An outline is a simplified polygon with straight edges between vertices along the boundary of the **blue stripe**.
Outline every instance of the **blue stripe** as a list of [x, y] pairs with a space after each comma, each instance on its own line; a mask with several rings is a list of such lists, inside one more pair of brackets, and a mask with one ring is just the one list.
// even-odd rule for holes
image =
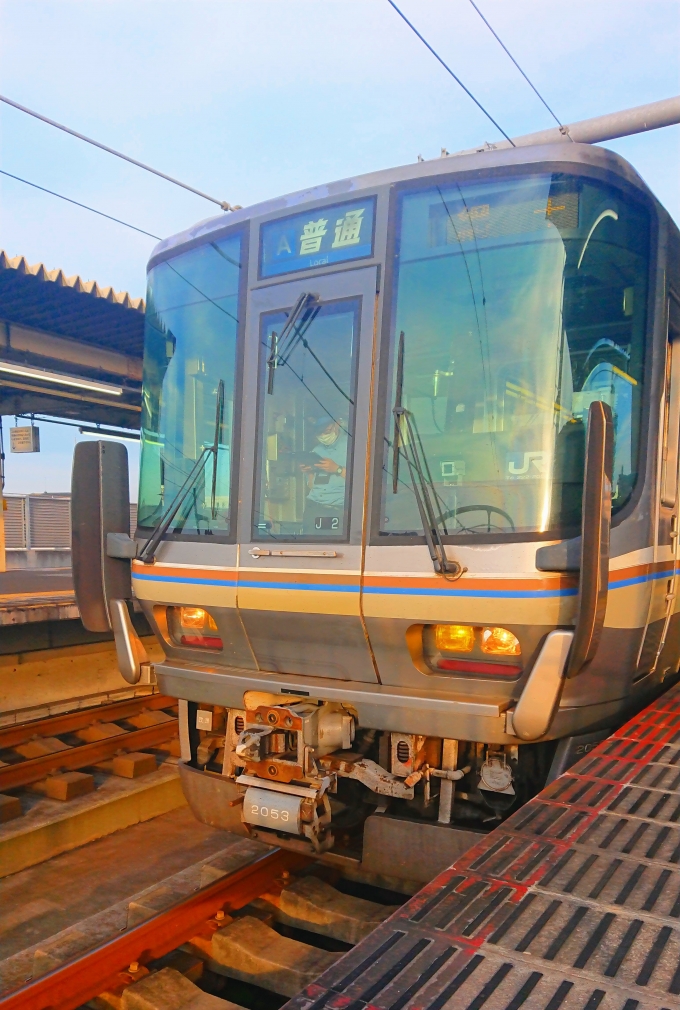
[[[375, 595], [384, 595], [493, 598], [546, 598], [577, 595], [577, 588], [547, 590], [483, 590], [470, 588], [418, 587], [364, 587], [364, 593]], [[262, 589], [287, 590], [296, 590], [314, 592], [327, 592], [358, 593], [360, 589], [359, 584], [305, 583], [276, 581], [240, 580], [226, 580], [195, 578], [134, 573], [133, 578], [149, 581], [181, 584]]]
[[235, 588], [237, 585], [237, 577], [235, 576], [231, 579], [208, 579], [193, 577], [178, 577], [166, 575], [141, 574], [133, 571], [132, 575], [133, 579], [145, 581], [160, 582], [195, 585], [210, 585], [224, 587], [231, 587]]
[[352, 593], [359, 592], [359, 587], [358, 583], [352, 584], [335, 584], [329, 583], [317, 584], [313, 583], [281, 582], [276, 581], [266, 582], [254, 580], [240, 580], [238, 584], [239, 589], [242, 587], [260, 589], [295, 590], [329, 592], [347, 592]]
[[[490, 599], [544, 599], [577, 596], [579, 591], [577, 587], [545, 590], [510, 590], [412, 586], [398, 587], [364, 586], [362, 591], [368, 595], [384, 595], [438, 597], [460, 597]], [[144, 581], [229, 588], [244, 588], [322, 592], [356, 593], [361, 590], [358, 584], [309, 583], [276, 581], [240, 580], [235, 576], [230, 579], [217, 579], [134, 573], [132, 578]], [[609, 589], [613, 590], [671, 577], [675, 574], [673, 568], [626, 579], [609, 581]]]
[[578, 595], [578, 588], [572, 588], [549, 590], [496, 590], [435, 588], [417, 587], [413, 588], [405, 587], [364, 587], [364, 593], [374, 595], [440, 596], [453, 597], [496, 598], [511, 599], [509, 598], [524, 599], [549, 598]]
[[616, 589], [666, 578], [673, 577], [674, 573], [674, 569], [670, 569], [630, 578], [629, 579], [613, 580], [609, 582], [609, 589]]
[[355, 592], [359, 591], [358, 583], [346, 585], [282, 582], [267, 582], [241, 579], [239, 582], [236, 577], [229, 579], [214, 579], [133, 573], [133, 578], [146, 581], [181, 584], [204, 585], [235, 588], [240, 587], [263, 589], [301, 590], [308, 591]]

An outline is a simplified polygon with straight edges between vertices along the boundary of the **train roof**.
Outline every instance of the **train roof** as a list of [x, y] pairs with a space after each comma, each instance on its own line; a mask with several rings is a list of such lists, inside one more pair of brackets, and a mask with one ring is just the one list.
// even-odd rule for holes
[[225, 217], [224, 213], [203, 220], [187, 229], [163, 240], [154, 248], [149, 261], [148, 268], [169, 257], [203, 242], [215, 239], [238, 224], [254, 219], [267, 220], [292, 209], [340, 199], [348, 195], [372, 192], [398, 183], [428, 179], [456, 173], [480, 173], [493, 169], [526, 165], [560, 165], [589, 167], [615, 175], [643, 192], [659, 206], [659, 202], [642, 178], [628, 161], [614, 152], [596, 145], [567, 142], [501, 149], [489, 145], [472, 153], [452, 154], [429, 160], [363, 174], [308, 188], [268, 200], [231, 212]]

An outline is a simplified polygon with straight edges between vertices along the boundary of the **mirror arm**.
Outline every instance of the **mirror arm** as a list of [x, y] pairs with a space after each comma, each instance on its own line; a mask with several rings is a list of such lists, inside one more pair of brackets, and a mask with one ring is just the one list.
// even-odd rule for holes
[[137, 633], [131, 620], [128, 601], [119, 599], [110, 599], [109, 608], [119, 671], [126, 682], [132, 685], [137, 684], [141, 680], [143, 667], [149, 664], [149, 658], [142, 642]]

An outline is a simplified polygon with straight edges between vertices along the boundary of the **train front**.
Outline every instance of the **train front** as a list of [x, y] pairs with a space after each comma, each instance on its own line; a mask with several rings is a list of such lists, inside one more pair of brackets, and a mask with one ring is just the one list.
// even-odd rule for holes
[[[558, 150], [541, 148], [451, 158], [350, 180], [211, 221], [157, 248], [149, 268], [138, 542], [141, 547], [164, 520], [167, 532], [151, 556], [133, 562], [134, 588], [167, 654], [156, 670], [161, 691], [181, 699], [184, 788], [200, 818], [305, 850], [355, 853], [365, 833], [364, 861], [387, 872], [386, 823], [402, 825], [413, 856], [427, 846], [424, 829], [487, 829], [539, 788], [572, 746], [613, 725], [628, 703], [654, 617], [654, 582], [633, 577], [651, 537], [658, 422], [663, 363], [651, 366], [651, 341], [664, 341], [654, 310], [661, 211], [624, 160], [597, 149], [568, 144]], [[613, 426], [612, 557], [621, 592], [610, 591], [599, 649], [580, 675], [563, 684], [579, 597], [578, 549], [589, 407], [602, 402]], [[523, 732], [513, 723], [534, 670], [534, 686], [556, 685], [550, 699], [524, 706]], [[531, 722], [541, 703], [551, 710]]]

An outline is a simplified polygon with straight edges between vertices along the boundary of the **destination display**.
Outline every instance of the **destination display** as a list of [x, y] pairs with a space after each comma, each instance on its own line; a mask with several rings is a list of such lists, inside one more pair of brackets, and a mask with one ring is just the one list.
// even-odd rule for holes
[[261, 229], [260, 264], [260, 277], [269, 277], [371, 256], [373, 252], [374, 198], [315, 209], [263, 225]]

